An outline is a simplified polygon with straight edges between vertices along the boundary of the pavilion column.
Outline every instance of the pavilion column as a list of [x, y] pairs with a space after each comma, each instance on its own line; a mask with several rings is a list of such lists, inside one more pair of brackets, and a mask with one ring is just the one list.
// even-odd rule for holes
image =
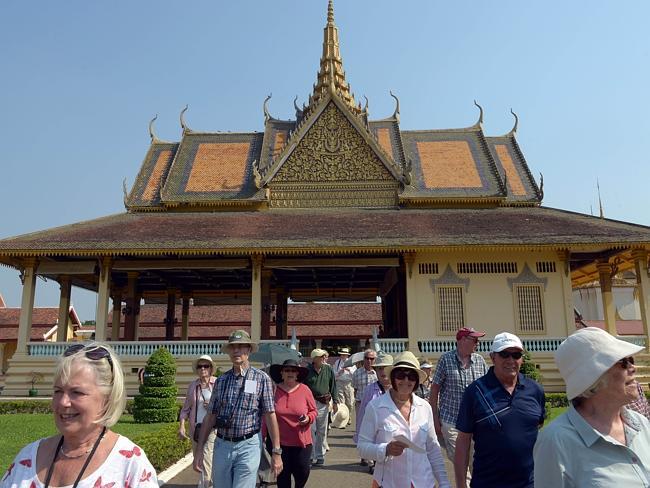
[[110, 257], [106, 257], [101, 260], [101, 264], [98, 288], [98, 298], [96, 315], [95, 336], [95, 340], [100, 341], [105, 341], [107, 328], [110, 293], [111, 269], [111, 265], [112, 261]]
[[137, 293], [134, 302], [134, 312], [135, 316], [134, 323], [134, 336], [133, 340], [138, 341], [139, 339], [139, 330], [140, 318], [142, 295]]
[[408, 347], [411, 351], [417, 348], [417, 341], [425, 338], [417, 337], [416, 334], [422, 333], [418, 330], [417, 323], [417, 299], [416, 295], [417, 289], [415, 281], [415, 277], [413, 273], [413, 269], [415, 260], [415, 253], [404, 253], [403, 257], [406, 268], [406, 296], [407, 318], [407, 331]]
[[258, 342], [261, 338], [262, 326], [262, 267], [263, 257], [260, 255], [253, 255], [251, 259], [252, 265], [251, 301], [251, 330], [250, 334], [253, 342]]
[[167, 293], [167, 307], [165, 323], [165, 339], [168, 341], [173, 341], [174, 339], [175, 312], [176, 304], [176, 292], [175, 288], [168, 288]]
[[189, 341], [189, 318], [190, 298], [189, 294], [185, 293], [182, 296], [182, 323], [181, 340], [185, 341]]
[[644, 250], [635, 250], [631, 253], [635, 263], [637, 282], [637, 290], [639, 301], [641, 316], [646, 344], [646, 351], [650, 351], [650, 277], [648, 263], [648, 252]]
[[57, 331], [57, 342], [66, 342], [68, 338], [68, 328], [71, 297], [71, 278], [68, 276], [62, 276], [60, 279], [60, 296], [58, 320]]
[[596, 266], [598, 271], [600, 284], [606, 330], [611, 334], [615, 336], [617, 335], [616, 322], [616, 312], [614, 299], [612, 291], [612, 275], [611, 277], [612, 268], [608, 260], [598, 260]]
[[564, 310], [566, 331], [567, 336], [571, 335], [575, 330], [574, 302], [573, 301], [572, 286], [570, 274], [570, 251], [566, 250], [561, 250], [557, 252], [562, 290]]
[[288, 299], [286, 291], [284, 287], [279, 287], [276, 292], [276, 339], [288, 339]]
[[113, 307], [112, 322], [111, 339], [113, 343], [119, 341], [120, 333], [121, 320], [122, 302], [122, 289], [115, 289], [113, 296]]
[[27, 344], [31, 338], [32, 317], [34, 302], [36, 279], [37, 259], [29, 259], [24, 262], [24, 269], [22, 275], [23, 289], [22, 294], [17, 343], [16, 354], [21, 355], [27, 355]]
[[5, 361], [5, 354], [4, 356], [5, 343], [0, 343], [0, 374], [4, 374], [5, 372], [5, 365], [4, 367]]
[[125, 323], [124, 328], [124, 341], [135, 341], [136, 317], [136, 309], [139, 309], [139, 301], [136, 305], [136, 295], [137, 281], [139, 274], [138, 272], [129, 271], [127, 274], [127, 285], [125, 315], [124, 319]]
[[270, 289], [271, 270], [266, 269], [262, 270], [261, 291], [262, 312], [261, 319], [261, 339], [270, 339], [270, 318], [271, 312]]

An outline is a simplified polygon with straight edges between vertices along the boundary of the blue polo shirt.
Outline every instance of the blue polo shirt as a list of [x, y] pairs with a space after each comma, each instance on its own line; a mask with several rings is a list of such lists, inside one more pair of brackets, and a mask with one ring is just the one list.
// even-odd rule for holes
[[494, 375], [494, 367], [491, 367], [486, 375], [471, 383], [464, 392], [459, 411], [456, 427], [459, 431], [473, 434], [474, 448], [473, 474], [471, 484], [472, 488], [490, 487], [511, 488], [533, 488], [533, 448], [537, 438], [538, 429], [545, 419], [544, 393], [541, 385], [519, 374], [518, 382], [511, 396]]

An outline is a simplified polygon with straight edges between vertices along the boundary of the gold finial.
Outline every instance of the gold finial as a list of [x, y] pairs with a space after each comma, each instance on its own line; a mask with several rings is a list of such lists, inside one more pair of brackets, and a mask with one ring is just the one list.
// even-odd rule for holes
[[327, 20], [328, 24], [333, 24], [334, 22], [334, 11], [333, 0], [329, 0], [328, 5], [328, 13]]

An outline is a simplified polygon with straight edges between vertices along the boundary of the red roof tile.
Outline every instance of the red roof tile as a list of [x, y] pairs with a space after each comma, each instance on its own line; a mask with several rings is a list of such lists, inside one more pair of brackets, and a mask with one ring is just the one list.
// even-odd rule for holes
[[[43, 340], [43, 335], [56, 325], [58, 318], [58, 307], [38, 307], [33, 309], [31, 335], [30, 340], [36, 341]], [[20, 308], [16, 307], [6, 308], [0, 308], [0, 341], [5, 342], [17, 339], [18, 328], [20, 313]], [[79, 319], [73, 307], [70, 309], [70, 315], [74, 324], [80, 325]]]

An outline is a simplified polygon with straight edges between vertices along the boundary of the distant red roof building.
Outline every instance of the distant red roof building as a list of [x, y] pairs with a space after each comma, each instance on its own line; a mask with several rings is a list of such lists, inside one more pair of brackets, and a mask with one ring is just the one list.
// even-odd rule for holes
[[[57, 325], [58, 319], [58, 307], [37, 307], [33, 309], [33, 322], [30, 339], [32, 341], [42, 341], [46, 339], [45, 335], [49, 332]], [[12, 342], [17, 340], [20, 311], [20, 307], [7, 307], [3, 304], [0, 308], [0, 342]], [[80, 321], [73, 307], [71, 306], [69, 315], [73, 325], [80, 326]]]

